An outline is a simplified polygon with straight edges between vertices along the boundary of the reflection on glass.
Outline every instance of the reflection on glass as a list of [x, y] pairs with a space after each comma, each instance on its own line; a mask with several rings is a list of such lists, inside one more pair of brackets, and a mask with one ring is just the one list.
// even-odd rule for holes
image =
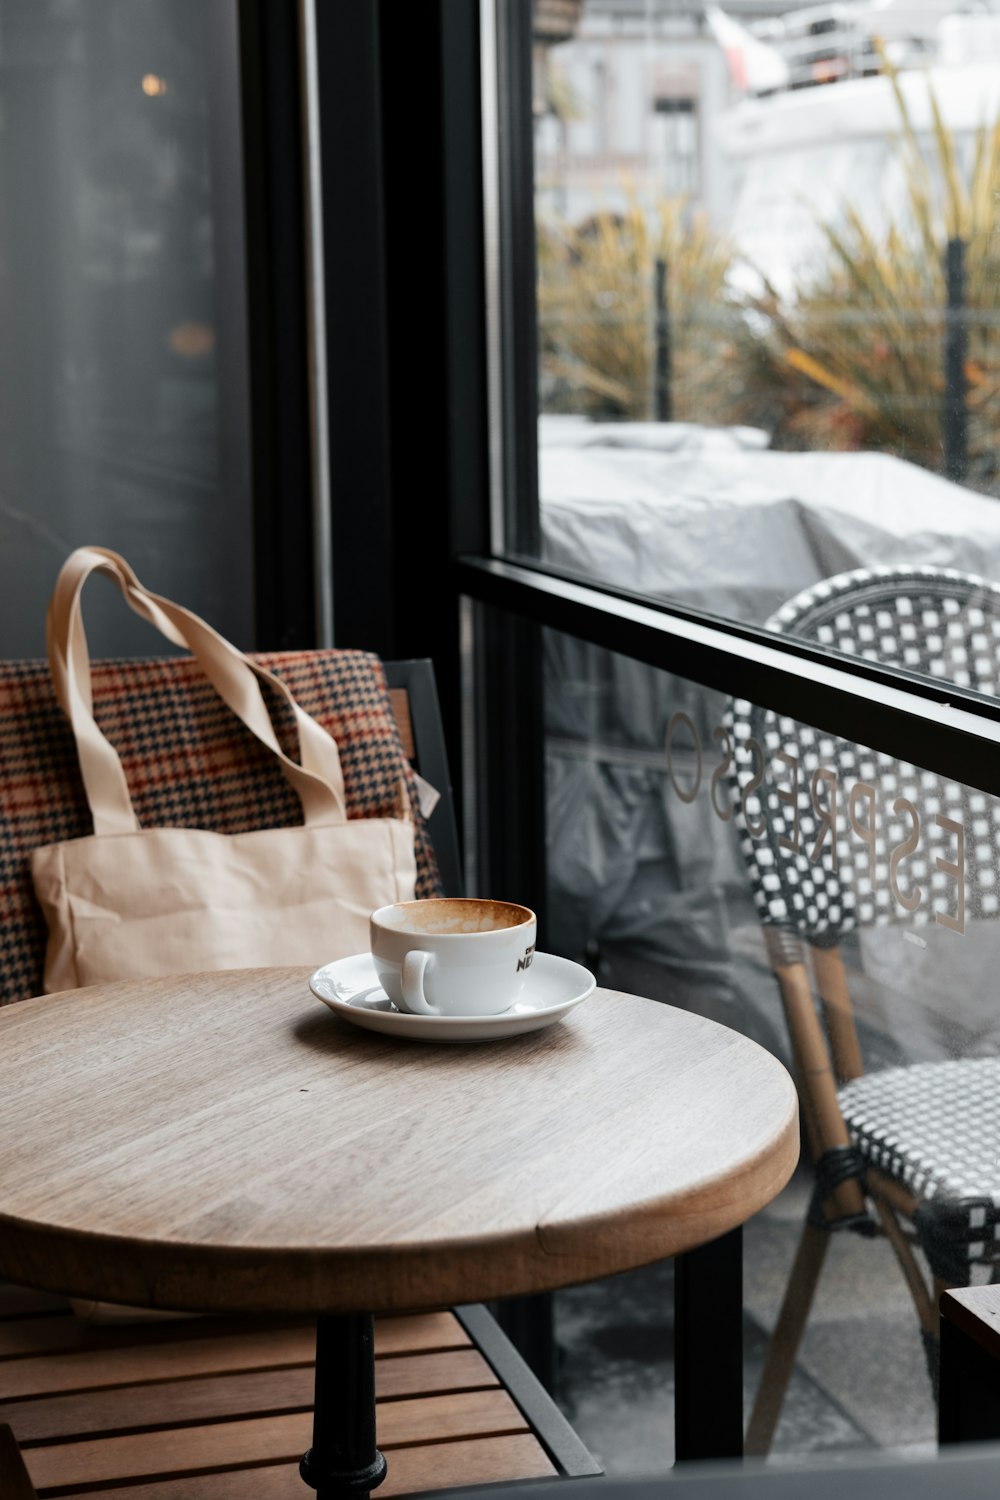
[[555, 564], [658, 597], [764, 624], [798, 591], [851, 569], [927, 564], [1000, 580], [1000, 475], [997, 471], [1000, 282], [994, 229], [1000, 178], [1000, 15], [949, 14], [949, 4], [790, 8], [781, 0], [741, 20], [718, 7], [584, 0], [572, 28], [543, 47], [545, 85], [536, 86], [535, 139], [540, 411], [539, 456], [543, 554]]
[[[0, 0], [0, 432], [0, 621], [5, 655], [41, 654], [46, 599], [62, 560], [75, 544], [98, 543], [123, 551], [148, 584], [208, 614], [221, 629], [248, 643], [252, 628], [246, 548], [248, 534], [239, 165], [234, 83], [236, 64], [235, 6], [158, 0]], [[105, 633], [99, 599], [94, 648], [105, 655], [124, 649], [121, 621]]]
[[[1000, 1020], [992, 981], [1000, 956], [1000, 801], [843, 738], [550, 631], [545, 634], [545, 679], [549, 932], [554, 949], [591, 965], [603, 984], [696, 1010], [752, 1036], [787, 1061], [799, 1081], [807, 1159], [792, 1188], [747, 1228], [748, 1384], [763, 1393], [751, 1427], [754, 1447], [774, 1446], [778, 1452], [933, 1442], [934, 1278], [958, 1285], [989, 1277], [1000, 1261]], [[896, 595], [893, 616], [885, 592], [823, 589], [803, 600], [790, 628], [896, 636], [941, 651], [961, 633], [969, 652], [993, 663], [1000, 626], [1000, 589], [973, 598], [918, 573]], [[827, 1262], [802, 1330], [786, 1322], [793, 1362], [787, 1394], [780, 1359], [764, 1367], [764, 1358], [800, 1237], [807, 1270]]]

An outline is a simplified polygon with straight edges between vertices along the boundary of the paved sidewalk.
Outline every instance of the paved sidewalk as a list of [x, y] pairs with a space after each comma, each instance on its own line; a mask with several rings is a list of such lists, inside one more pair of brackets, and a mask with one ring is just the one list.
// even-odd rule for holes
[[[843, 1234], [834, 1238], [775, 1442], [773, 1462], [796, 1455], [823, 1455], [831, 1459], [886, 1449], [935, 1450], [935, 1414], [916, 1317], [891, 1250], [885, 1243]], [[560, 1357], [559, 1402], [584, 1441], [609, 1474], [662, 1472], [673, 1463], [673, 1265], [669, 1261], [645, 1270], [556, 1294], [556, 1331]], [[809, 1181], [800, 1172], [781, 1196], [745, 1228], [745, 1405], [749, 1408], [805, 1210]]]

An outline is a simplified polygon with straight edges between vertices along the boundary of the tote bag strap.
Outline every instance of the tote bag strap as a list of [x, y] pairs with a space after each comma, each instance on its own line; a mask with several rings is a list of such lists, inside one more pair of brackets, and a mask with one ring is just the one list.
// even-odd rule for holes
[[[343, 779], [336, 742], [319, 724], [302, 710], [279, 677], [249, 659], [196, 614], [144, 589], [126, 560], [106, 549], [86, 546], [73, 552], [62, 567], [49, 604], [47, 619], [48, 658], [57, 697], [70, 722], [76, 740], [83, 781], [97, 834], [128, 832], [139, 828], [119, 755], [97, 725], [93, 715], [90, 657], [82, 619], [81, 596], [86, 579], [96, 570], [114, 578], [129, 606], [174, 644], [191, 651], [219, 695], [261, 743], [276, 756], [289, 783], [300, 799], [306, 824], [325, 825], [347, 821]], [[258, 680], [266, 681], [279, 692], [293, 713], [299, 744], [299, 764], [281, 750]]]

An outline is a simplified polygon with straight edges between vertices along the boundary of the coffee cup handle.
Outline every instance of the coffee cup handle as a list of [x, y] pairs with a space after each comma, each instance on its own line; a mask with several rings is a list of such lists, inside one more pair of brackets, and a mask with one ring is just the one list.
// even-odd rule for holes
[[433, 955], [425, 950], [413, 949], [404, 956], [401, 972], [401, 985], [404, 1007], [410, 1013], [436, 1016], [442, 1013], [428, 1003], [424, 995], [423, 981], [427, 966], [433, 962]]

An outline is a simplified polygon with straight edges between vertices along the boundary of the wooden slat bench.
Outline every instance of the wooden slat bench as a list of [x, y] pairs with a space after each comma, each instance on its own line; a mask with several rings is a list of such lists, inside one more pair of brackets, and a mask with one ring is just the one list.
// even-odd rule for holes
[[[58, 1298], [0, 1284], [0, 1422], [10, 1425], [39, 1498], [86, 1495], [99, 1500], [244, 1500], [301, 1500], [309, 1493], [299, 1476], [298, 1462], [310, 1442], [315, 1332], [313, 1323], [186, 1318], [143, 1325], [85, 1324]], [[519, 1359], [499, 1334], [497, 1358], [507, 1385], [470, 1335], [468, 1324], [490, 1351], [499, 1330], [480, 1308], [376, 1320], [378, 1440], [389, 1461], [389, 1475], [379, 1494], [392, 1495], [500, 1480], [598, 1471], [523, 1364], [511, 1374]]]

